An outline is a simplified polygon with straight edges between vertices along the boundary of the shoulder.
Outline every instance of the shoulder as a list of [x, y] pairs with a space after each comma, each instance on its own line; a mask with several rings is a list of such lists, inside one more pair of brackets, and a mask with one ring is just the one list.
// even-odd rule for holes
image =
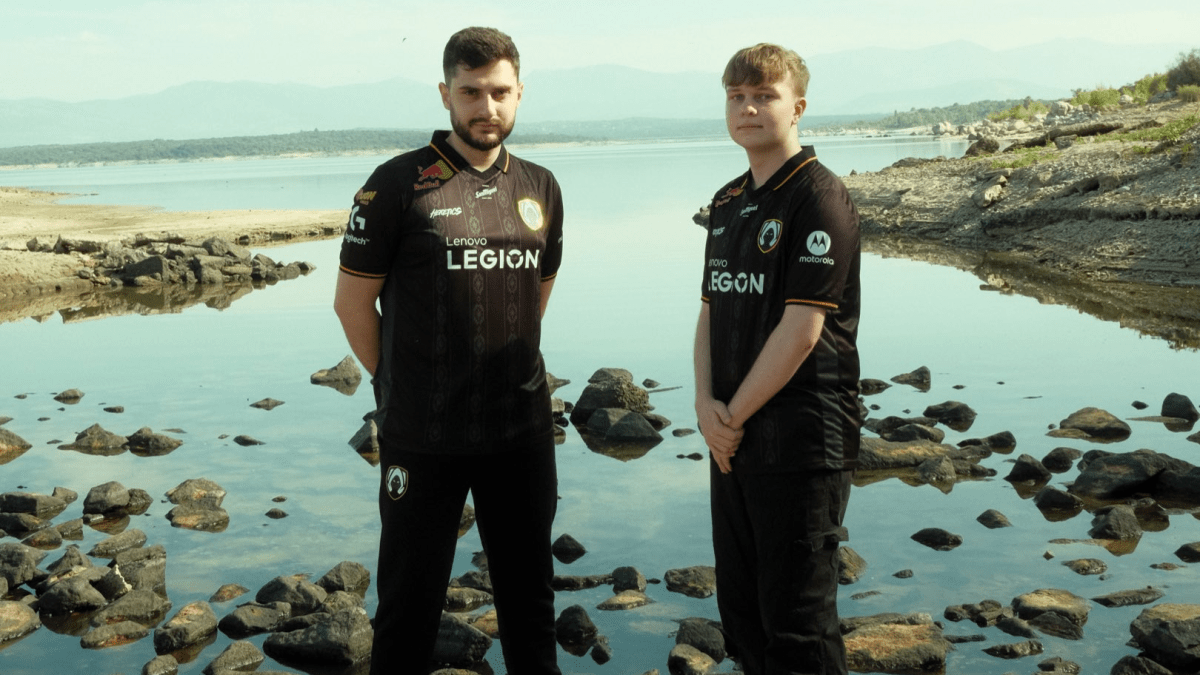
[[747, 176], [744, 174], [728, 182], [715, 193], [712, 200], [712, 208], [719, 208], [727, 204], [735, 198], [743, 193], [747, 188]]
[[514, 174], [523, 176], [535, 181], [543, 181], [558, 184], [552, 172], [548, 169], [540, 165], [530, 161], [522, 159], [510, 153], [508, 171]]

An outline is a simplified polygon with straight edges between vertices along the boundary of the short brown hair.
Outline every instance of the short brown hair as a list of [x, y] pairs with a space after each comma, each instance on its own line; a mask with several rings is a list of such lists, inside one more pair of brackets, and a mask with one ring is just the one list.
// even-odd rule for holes
[[745, 84], [756, 86], [782, 81], [789, 72], [792, 76], [796, 94], [801, 97], [805, 97], [810, 75], [803, 59], [793, 51], [773, 44], [761, 43], [740, 50], [729, 60], [722, 77], [723, 87], [738, 86]]
[[446, 85], [450, 82], [459, 67], [470, 70], [486, 65], [501, 59], [509, 60], [512, 64], [515, 72], [519, 78], [519, 53], [511, 38], [506, 34], [494, 28], [484, 27], [471, 27], [460, 30], [451, 36], [445, 47], [443, 57], [443, 67]]

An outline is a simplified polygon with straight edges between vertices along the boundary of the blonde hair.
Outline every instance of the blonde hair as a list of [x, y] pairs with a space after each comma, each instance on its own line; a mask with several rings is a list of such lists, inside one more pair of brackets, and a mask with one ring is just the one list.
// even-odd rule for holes
[[756, 86], [782, 81], [790, 72], [797, 97], [805, 97], [810, 75], [802, 58], [793, 51], [771, 43], [760, 43], [740, 50], [729, 60], [722, 77], [722, 83], [724, 87], [745, 85]]

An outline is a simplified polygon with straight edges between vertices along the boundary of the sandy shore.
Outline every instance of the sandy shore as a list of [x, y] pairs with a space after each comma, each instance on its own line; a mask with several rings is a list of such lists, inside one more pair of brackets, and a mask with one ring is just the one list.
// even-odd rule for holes
[[0, 187], [0, 306], [29, 303], [55, 295], [72, 296], [93, 291], [92, 283], [80, 277], [79, 271], [87, 266], [87, 255], [37, 253], [28, 251], [27, 242], [36, 238], [54, 242], [60, 238], [95, 241], [121, 240], [142, 233], [170, 232], [198, 242], [216, 235], [231, 240], [241, 239], [254, 247], [336, 236], [345, 221], [345, 212], [340, 210], [244, 210], [189, 212], [171, 212], [152, 207], [58, 204], [59, 200], [73, 195], [34, 191], [22, 188]]

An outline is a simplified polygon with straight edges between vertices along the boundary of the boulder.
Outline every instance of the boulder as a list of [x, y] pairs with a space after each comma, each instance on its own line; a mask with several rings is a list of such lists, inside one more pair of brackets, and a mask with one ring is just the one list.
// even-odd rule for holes
[[975, 519], [989, 529], [995, 529], [1007, 527], [1011, 527], [1012, 525], [1005, 515], [994, 509], [988, 509]]
[[978, 414], [966, 404], [958, 401], [946, 401], [944, 403], [928, 406], [923, 414], [956, 431], [963, 432], [969, 430]]
[[839, 567], [838, 583], [842, 585], [849, 585], [857, 582], [865, 572], [868, 566], [867, 561], [851, 547], [843, 545], [839, 547], [837, 552]]
[[235, 639], [239, 639], [258, 634], [274, 631], [284, 621], [290, 618], [290, 606], [285, 603], [273, 603], [269, 604], [253, 603], [247, 603], [237, 607], [219, 621], [218, 626], [221, 632]]
[[[91, 488], [84, 501], [83, 512], [87, 514], [92, 513], [106, 515], [123, 512], [128, 505], [130, 500], [129, 490], [115, 480]], [[126, 440], [121, 437], [122, 445]]]
[[1042, 643], [1037, 640], [1028, 640], [1020, 643], [1004, 644], [987, 647], [982, 651], [992, 656], [1005, 659], [1015, 659], [1043, 653], [1044, 649]]
[[187, 503], [174, 507], [167, 513], [166, 518], [171, 522], [172, 526], [192, 530], [212, 532], [220, 532], [225, 530], [229, 523], [229, 515], [223, 508]]
[[217, 628], [217, 619], [208, 603], [200, 601], [191, 603], [183, 607], [169, 620], [155, 631], [154, 636], [155, 651], [159, 654], [172, 653], [199, 644], [215, 632]]
[[587, 553], [586, 548], [569, 534], [564, 533], [557, 539], [553, 543], [551, 548], [553, 556], [564, 564], [569, 564], [580, 558]]
[[333, 368], [319, 370], [311, 375], [310, 383], [330, 387], [346, 395], [352, 395], [357, 389], [362, 380], [362, 373], [352, 355], [348, 355]]
[[1098, 509], [1095, 513], [1089, 535], [1094, 538], [1127, 541], [1134, 541], [1140, 538], [1142, 534], [1142, 529], [1133, 508], [1123, 504]]
[[716, 663], [720, 663], [727, 657], [727, 652], [725, 636], [718, 624], [708, 619], [700, 618], [688, 618], [680, 621], [680, 627], [676, 634], [675, 644], [687, 644], [706, 654]]
[[1040, 461], [1028, 454], [1021, 454], [1005, 479], [1011, 482], [1023, 482], [1044, 483], [1052, 477], [1051, 473]]
[[279, 576], [265, 584], [257, 593], [255, 599], [256, 603], [265, 604], [280, 602], [286, 602], [292, 607], [293, 613], [298, 615], [310, 613], [317, 610], [325, 600], [328, 594], [325, 589], [307, 580], [304, 575]]
[[118, 553], [109, 565], [134, 589], [157, 591], [165, 589], [166, 552], [161, 543], [149, 547], [132, 549]]
[[671, 675], [705, 675], [711, 672], [716, 666], [716, 662], [708, 655], [688, 644], [676, 644], [668, 654], [668, 670]]
[[1156, 483], [1155, 496], [1163, 501], [1190, 506], [1200, 506], [1200, 467], [1193, 467], [1189, 469], [1165, 469], [1156, 476]]
[[[15, 640], [31, 633], [40, 627], [41, 623], [37, 613], [27, 605], [21, 602], [7, 601], [0, 599], [0, 645], [10, 641]], [[1, 588], [4, 583], [0, 583]]]
[[655, 602], [644, 593], [640, 591], [630, 589], [622, 591], [611, 597], [601, 602], [597, 607], [597, 609], [608, 611], [628, 610], [644, 606]]
[[851, 670], [858, 672], [907, 673], [922, 672], [942, 672], [945, 668], [946, 657], [951, 645], [944, 639], [941, 628], [930, 620], [923, 623], [897, 623], [885, 622], [868, 624], [857, 628], [844, 636], [848, 665]]
[[32, 445], [19, 436], [3, 428], [0, 428], [0, 465], [8, 463], [20, 456], [32, 447]]
[[1200, 420], [1200, 412], [1188, 397], [1184, 395], [1176, 393], [1172, 393], [1167, 395], [1162, 404], [1161, 413], [1162, 417], [1171, 417], [1188, 420], [1192, 422]]
[[147, 427], [143, 427], [127, 438], [127, 445], [130, 452], [141, 457], [162, 456], [170, 453], [182, 445], [183, 441], [153, 432]]
[[1127, 439], [1131, 433], [1129, 425], [1108, 412], [1094, 407], [1087, 407], [1075, 412], [1060, 422], [1058, 431], [1063, 433], [1052, 432], [1051, 436], [1058, 436], [1088, 438], [1103, 441], [1117, 441]]
[[166, 599], [152, 591], [142, 589], [128, 592], [91, 617], [91, 624], [95, 626], [126, 621], [134, 621], [143, 625], [155, 625], [170, 611], [172, 604]]
[[244, 641], [238, 641], [231, 644], [203, 669], [204, 675], [222, 675], [229, 671], [255, 671], [265, 660], [265, 655], [252, 643]]
[[1149, 604], [1163, 597], [1164, 593], [1158, 589], [1149, 586], [1144, 588], [1120, 591], [1092, 598], [1093, 601], [1103, 606], [1113, 608], [1137, 605]]
[[342, 561], [336, 565], [315, 583], [329, 593], [340, 591], [347, 591], [362, 595], [370, 584], [370, 573], [368, 569], [359, 563], [348, 561]]
[[1059, 589], [1041, 589], [1017, 596], [1013, 601], [1012, 606], [1018, 617], [1028, 620], [1032, 620], [1042, 613], [1049, 613], [1058, 614], [1077, 626], [1082, 627], [1087, 621], [1090, 606], [1087, 600], [1068, 591]]
[[127, 438], [104, 429], [98, 424], [94, 424], [77, 435], [73, 443], [58, 446], [62, 449], [75, 450], [87, 454], [106, 456], [123, 453], [127, 447]]
[[68, 503], [63, 499], [49, 495], [18, 492], [0, 493], [0, 512], [12, 514], [21, 513], [28, 514], [41, 519], [52, 519], [66, 509]]
[[1071, 493], [1087, 498], [1102, 499], [1121, 499], [1139, 492], [1153, 492], [1155, 478], [1165, 470], [1187, 471], [1193, 468], [1189, 463], [1149, 450], [1138, 450], [1133, 452], [1100, 456], [1088, 461], [1085, 468], [1081, 465], [1081, 472], [1070, 488]]
[[565, 647], [575, 647], [591, 645], [599, 631], [583, 607], [579, 605], [572, 605], [561, 612], [555, 623], [556, 637], [557, 641]]
[[164, 494], [172, 504], [191, 504], [214, 507], [220, 507], [227, 493], [222, 487], [210, 480], [203, 478], [186, 480]]
[[78, 612], [86, 612], [99, 609], [108, 604], [108, 600], [92, 584], [88, 575], [82, 574], [61, 580], [49, 587], [49, 589], [40, 595], [38, 606], [40, 614], [55, 616], [60, 616]]
[[646, 578], [637, 568], [629, 566], [624, 566], [615, 569], [612, 574], [614, 592], [619, 593], [626, 590], [633, 590], [641, 592], [645, 592], [647, 586], [647, 582]]
[[910, 536], [911, 539], [931, 548], [938, 551], [948, 551], [953, 549], [962, 544], [963, 540], [961, 535], [953, 534], [941, 528], [925, 528]]
[[931, 386], [931, 374], [928, 367], [922, 366], [911, 372], [892, 377], [891, 381], [898, 384], [903, 384], [911, 386], [921, 391], [928, 391]]
[[1063, 473], [1070, 470], [1075, 460], [1079, 459], [1083, 454], [1077, 449], [1066, 447], [1058, 447], [1049, 452], [1042, 460], [1042, 465], [1048, 470], [1055, 473]]
[[142, 624], [132, 621], [122, 621], [117, 623], [101, 625], [86, 633], [80, 640], [81, 646], [86, 649], [101, 649], [129, 644], [148, 636], [150, 632], [148, 628]]
[[1089, 576], [1102, 574], [1107, 571], [1107, 564], [1098, 559], [1087, 558], [1085, 559], [1080, 559], [1065, 561], [1062, 564], [1072, 571], [1082, 576]]
[[17, 543], [0, 543], [0, 579], [7, 581], [7, 588], [11, 590], [36, 578], [40, 575], [37, 565], [45, 558], [46, 553], [28, 546]]
[[683, 594], [695, 598], [706, 598], [712, 596], [716, 589], [715, 567], [710, 566], [695, 566], [668, 570], [663, 577], [669, 591]]
[[130, 529], [116, 535], [111, 536], [99, 542], [88, 552], [88, 556], [103, 558], [113, 558], [120, 552], [144, 546], [147, 540], [146, 533], [139, 529]]
[[1176, 670], [1193, 671], [1200, 668], [1200, 604], [1161, 604], [1143, 610], [1131, 624], [1130, 631], [1136, 645], [1155, 661]]
[[[317, 619], [309, 626], [295, 631], [272, 633], [262, 645], [267, 655], [281, 663], [303, 665], [307, 668], [313, 666], [345, 666], [359, 663], [369, 658], [373, 636], [373, 630], [366, 612], [361, 608], [354, 608], [332, 614], [321, 613], [313, 616]], [[435, 646], [435, 655], [441, 654]], [[443, 614], [443, 626], [447, 620]], [[439, 644], [441, 634], [439, 629]]]
[[647, 391], [633, 383], [631, 377], [628, 381], [622, 377], [614, 377], [590, 383], [584, 390], [575, 404], [569, 416], [571, 423], [577, 426], [585, 426], [596, 411], [602, 408], [617, 408], [639, 413], [648, 412], [650, 408]]

